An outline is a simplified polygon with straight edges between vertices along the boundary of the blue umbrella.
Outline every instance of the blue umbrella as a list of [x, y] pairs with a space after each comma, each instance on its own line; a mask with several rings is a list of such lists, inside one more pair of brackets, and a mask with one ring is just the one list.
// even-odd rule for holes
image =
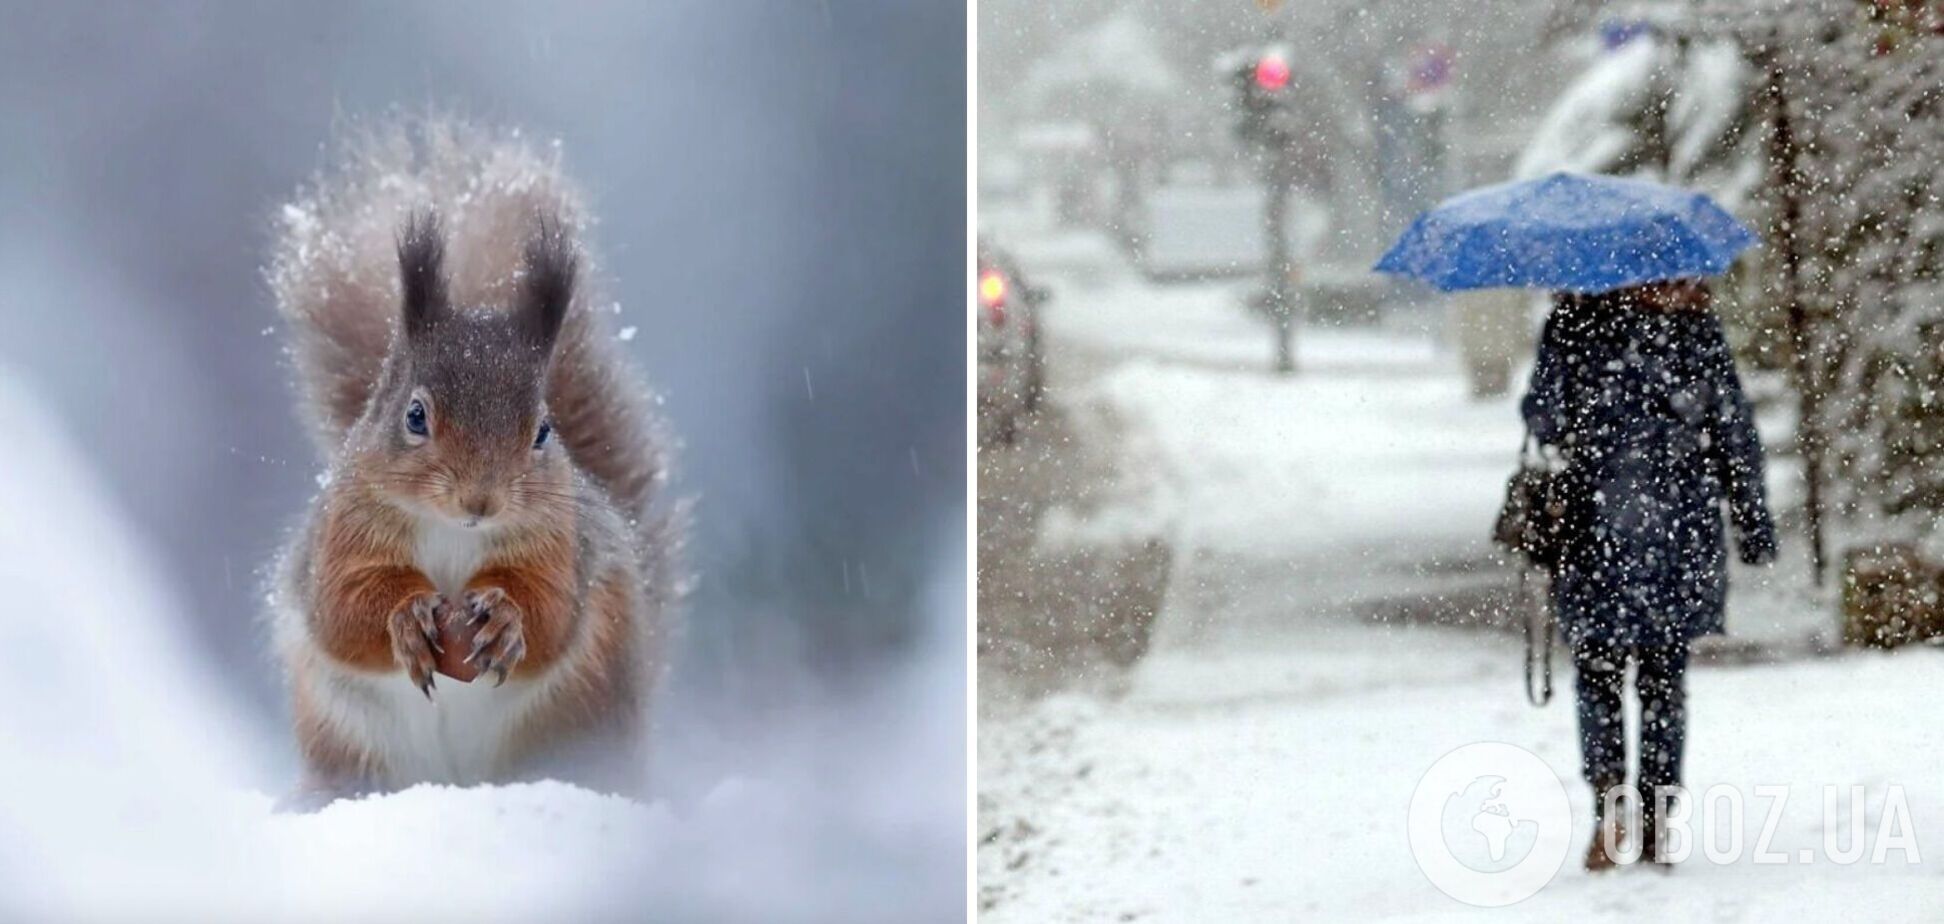
[[1376, 271], [1419, 279], [1445, 291], [1494, 287], [1521, 287], [1589, 293], [1669, 279], [1714, 276], [1725, 272], [1740, 252], [1758, 241], [1756, 236], [1705, 194], [1639, 180], [1557, 173], [1544, 178], [1483, 188], [1460, 194], [1419, 216], [1375, 266]]

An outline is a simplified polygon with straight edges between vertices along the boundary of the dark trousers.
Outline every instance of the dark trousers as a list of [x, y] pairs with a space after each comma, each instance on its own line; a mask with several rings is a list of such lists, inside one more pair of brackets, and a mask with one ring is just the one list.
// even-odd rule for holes
[[1624, 783], [1627, 777], [1627, 742], [1623, 708], [1627, 661], [1631, 658], [1636, 664], [1636, 685], [1641, 707], [1639, 738], [1639, 771], [1635, 782], [1645, 807], [1653, 806], [1657, 786], [1676, 786], [1680, 781], [1685, 730], [1684, 677], [1690, 647], [1684, 639], [1622, 648], [1590, 641], [1574, 652], [1579, 719], [1585, 778], [1593, 787], [1598, 812], [1606, 790]]

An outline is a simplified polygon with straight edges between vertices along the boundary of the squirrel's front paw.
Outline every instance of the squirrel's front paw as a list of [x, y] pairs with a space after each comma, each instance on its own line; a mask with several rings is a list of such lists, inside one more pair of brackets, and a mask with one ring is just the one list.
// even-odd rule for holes
[[430, 700], [434, 686], [434, 675], [440, 650], [436, 614], [443, 600], [435, 593], [428, 592], [414, 596], [390, 616], [388, 627], [394, 659], [408, 674], [412, 682]]
[[526, 652], [521, 609], [509, 599], [503, 589], [496, 587], [484, 587], [466, 593], [466, 604], [474, 624], [478, 625], [466, 663], [476, 666], [481, 673], [492, 672], [497, 675], [496, 685], [504, 683], [509, 671], [522, 660]]

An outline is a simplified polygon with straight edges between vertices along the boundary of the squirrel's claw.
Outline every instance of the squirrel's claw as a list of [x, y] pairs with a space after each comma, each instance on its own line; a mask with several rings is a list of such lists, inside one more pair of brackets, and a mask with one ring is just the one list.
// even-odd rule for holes
[[425, 593], [417, 596], [391, 615], [388, 626], [394, 659], [406, 672], [411, 682], [430, 701], [433, 695], [438, 651], [436, 613], [441, 601], [436, 593]]
[[468, 592], [464, 603], [470, 614], [469, 622], [473, 624], [483, 623], [491, 619], [497, 609], [510, 605], [505, 591], [497, 587], [485, 587]]
[[426, 595], [415, 599], [410, 609], [415, 620], [432, 652], [436, 655], [443, 654], [443, 649], [439, 636], [438, 612], [443, 601], [437, 595]]
[[472, 663], [475, 659], [480, 659], [477, 665], [482, 673], [493, 672], [496, 676], [495, 687], [502, 686], [507, 679], [511, 666], [519, 662], [525, 655], [526, 647], [523, 638], [514, 638], [501, 645], [494, 647], [498, 654], [488, 650], [477, 651], [473, 657], [468, 659], [468, 663]]
[[503, 685], [511, 671], [526, 655], [526, 646], [522, 625], [523, 612], [498, 588], [485, 588], [468, 594], [467, 603], [476, 621], [484, 622], [476, 633], [465, 662], [478, 668], [482, 674], [490, 672], [496, 675], [496, 686]]

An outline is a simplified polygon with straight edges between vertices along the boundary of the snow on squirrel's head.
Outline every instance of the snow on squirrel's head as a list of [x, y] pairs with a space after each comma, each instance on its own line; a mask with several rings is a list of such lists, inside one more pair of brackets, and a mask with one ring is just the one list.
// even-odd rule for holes
[[467, 527], [490, 527], [555, 513], [573, 501], [571, 475], [543, 399], [555, 345], [573, 297], [579, 260], [563, 222], [542, 214], [534, 217], [520, 263], [498, 304], [456, 304], [446, 269], [446, 238], [436, 214], [418, 210], [406, 222], [398, 238], [400, 285], [399, 325], [381, 382], [359, 427], [357, 445], [378, 463], [358, 470], [392, 501], [421, 515], [433, 515]]

